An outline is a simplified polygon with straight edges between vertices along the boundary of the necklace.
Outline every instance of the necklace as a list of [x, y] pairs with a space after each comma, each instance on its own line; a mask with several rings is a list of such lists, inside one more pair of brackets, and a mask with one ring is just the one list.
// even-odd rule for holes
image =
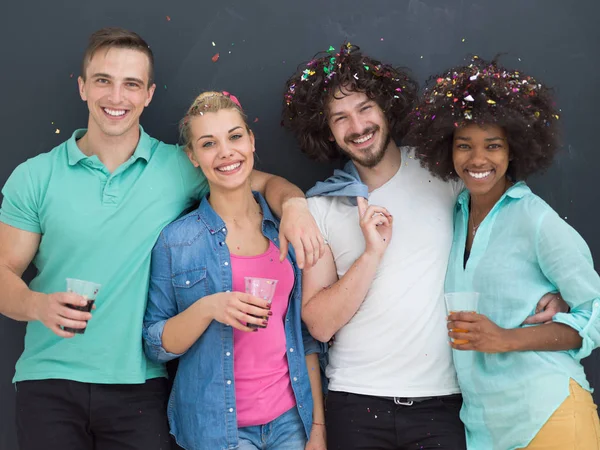
[[470, 219], [472, 230], [472, 237], [475, 237], [477, 231], [483, 220], [477, 225], [475, 227], [475, 221], [473, 217], [473, 213], [471, 212], [469, 219]]

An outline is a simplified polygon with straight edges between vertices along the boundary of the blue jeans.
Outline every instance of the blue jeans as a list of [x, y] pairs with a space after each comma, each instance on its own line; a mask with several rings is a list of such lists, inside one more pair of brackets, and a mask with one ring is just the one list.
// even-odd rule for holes
[[306, 443], [306, 436], [303, 424], [301, 420], [296, 407], [294, 407], [272, 421], [264, 425], [244, 427], [238, 429], [239, 445], [238, 450], [304, 450]]

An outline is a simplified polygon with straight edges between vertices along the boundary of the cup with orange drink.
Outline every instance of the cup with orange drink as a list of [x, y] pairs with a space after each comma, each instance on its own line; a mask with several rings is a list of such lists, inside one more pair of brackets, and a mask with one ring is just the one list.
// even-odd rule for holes
[[[448, 314], [459, 312], [477, 312], [479, 297], [479, 292], [453, 292], [451, 293], [446, 293], [445, 298], [446, 306]], [[452, 341], [456, 344], [464, 344], [468, 343], [468, 340], [462, 339], [455, 339]], [[454, 332], [467, 333], [468, 330], [454, 328], [455, 329], [450, 330]]]

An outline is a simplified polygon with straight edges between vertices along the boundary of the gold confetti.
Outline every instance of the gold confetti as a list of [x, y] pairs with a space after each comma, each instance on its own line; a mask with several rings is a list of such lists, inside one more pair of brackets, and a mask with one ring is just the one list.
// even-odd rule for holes
[[487, 101], [488, 104], [495, 104], [497, 103], [493, 100], [489, 99]]
[[540, 116], [540, 112], [536, 111], [535, 113], [534, 111], [534, 116], [537, 118], [541, 117]]
[[60, 134], [60, 129], [57, 128], [55, 131], [55, 134]]

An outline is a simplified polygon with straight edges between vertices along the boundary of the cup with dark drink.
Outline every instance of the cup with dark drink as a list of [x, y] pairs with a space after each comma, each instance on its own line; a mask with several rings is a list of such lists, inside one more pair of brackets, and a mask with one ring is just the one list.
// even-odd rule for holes
[[[245, 277], [245, 292], [256, 297], [266, 300], [270, 305], [272, 301], [276, 288], [278, 280], [267, 279], [255, 277]], [[247, 323], [248, 328], [266, 328], [266, 326]], [[263, 317], [258, 317], [266, 320], [269, 318], [265, 316]], [[251, 315], [255, 318], [259, 316]]]
[[[67, 292], [71, 292], [80, 295], [86, 299], [87, 303], [86, 305], [82, 306], [67, 304], [68, 307], [79, 311], [91, 312], [94, 303], [101, 285], [96, 283], [72, 278], [67, 278]], [[64, 331], [80, 334], [84, 334], [87, 327], [80, 329], [68, 327], [63, 327]]]

